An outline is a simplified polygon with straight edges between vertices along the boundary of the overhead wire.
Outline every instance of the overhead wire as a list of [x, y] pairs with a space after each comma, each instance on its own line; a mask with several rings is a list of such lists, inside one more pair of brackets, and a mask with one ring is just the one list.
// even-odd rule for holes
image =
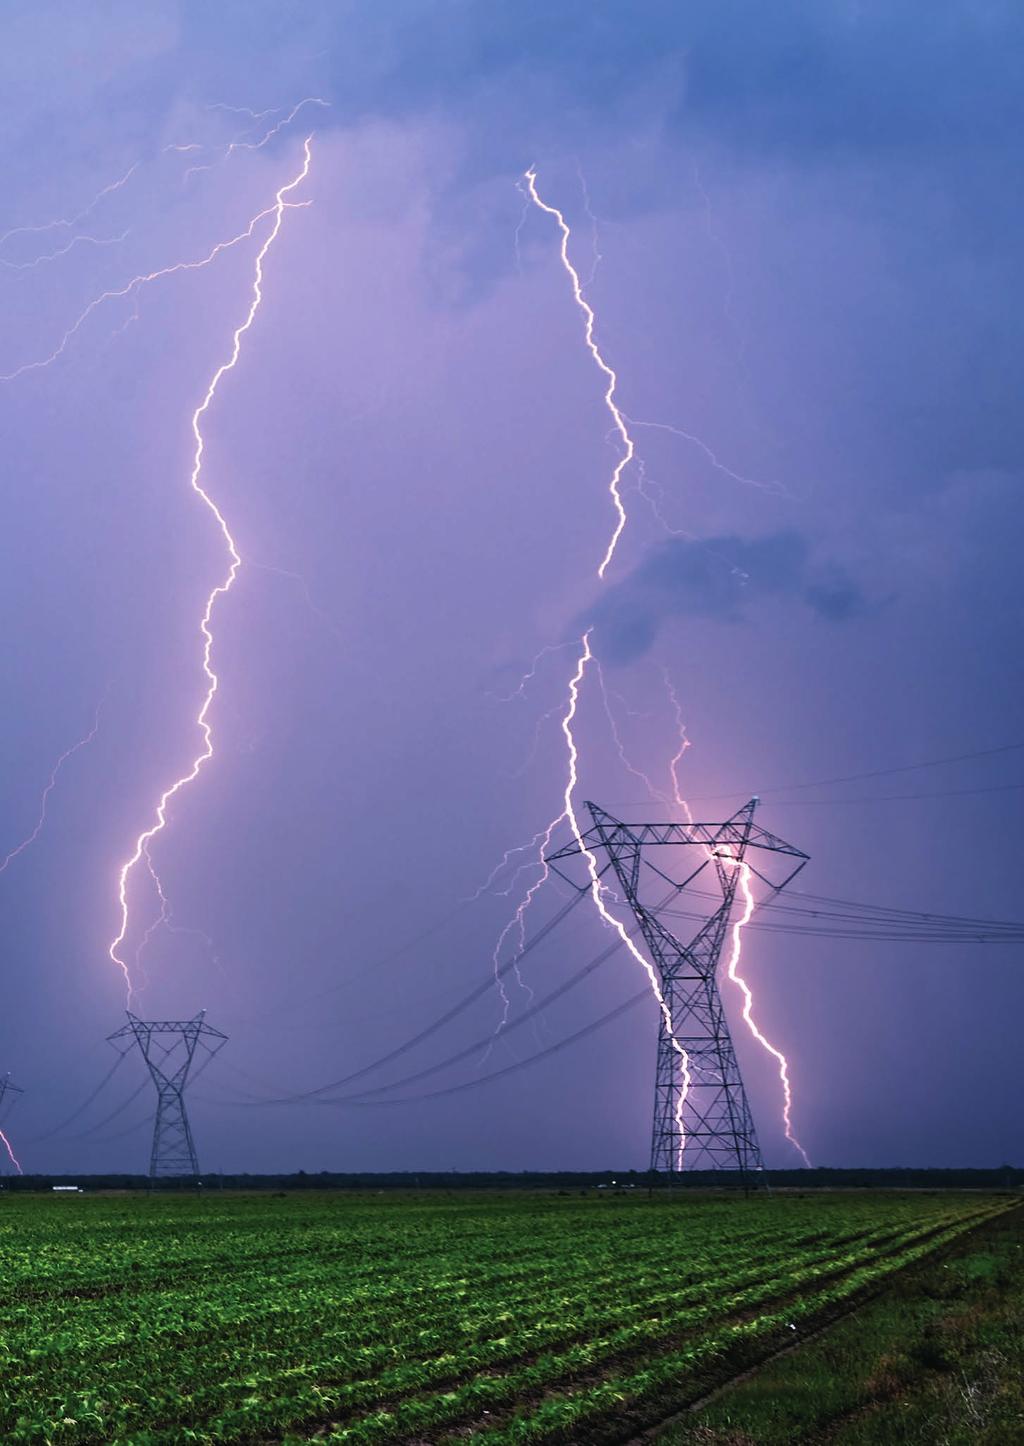
[[125, 1059], [126, 1055], [119, 1054], [111, 1067], [98, 1084], [80, 1105], [68, 1116], [57, 1125], [42, 1134], [31, 1137], [23, 1143], [30, 1145], [41, 1143], [60, 1133], [84, 1114], [110, 1081]]
[[827, 778], [741, 790], [732, 790], [724, 793], [688, 796], [690, 802], [716, 801], [736, 797], [762, 796], [771, 793], [784, 793], [853, 782], [862, 781], [999, 755], [1024, 749], [1024, 742], [1017, 742], [990, 748], [949, 755], [916, 763], [894, 766]]
[[[626, 945], [625, 940], [617, 934], [612, 942], [571, 976], [504, 1026], [500, 1034], [506, 1035], [516, 1028], [521, 1027], [575, 987]], [[343, 1097], [330, 1096], [320, 1099], [319, 1103], [332, 1104], [355, 1098], [361, 1098], [382, 1093], [421, 1080], [449, 1068], [485, 1048], [499, 1036], [491, 1030], [488, 1034], [443, 1060], [386, 1084]], [[626, 931], [626, 938], [633, 938], [641, 927], [638, 922], [632, 929]], [[656, 916], [659, 911], [656, 907], [651, 912]]]
[[523, 947], [488, 974], [487, 978], [429, 1024], [384, 1054], [342, 1077], [314, 1088], [264, 1099], [252, 1099], [248, 1102], [255, 1105], [293, 1103], [314, 1098], [345, 1086], [384, 1066], [432, 1036], [493, 988], [496, 979], [500, 979], [512, 970], [558, 926], [587, 894], [586, 890], [576, 892], [530, 939]]
[[352, 1107], [374, 1107], [399, 1105], [436, 1098], [483, 1086], [497, 1079], [533, 1065], [543, 1059], [554, 1055], [601, 1029], [641, 1003], [652, 998], [650, 990], [644, 987], [603, 1015], [558, 1041], [531, 1055], [482, 1076], [438, 1089], [415, 1094], [383, 1099], [354, 1096], [320, 1102]]

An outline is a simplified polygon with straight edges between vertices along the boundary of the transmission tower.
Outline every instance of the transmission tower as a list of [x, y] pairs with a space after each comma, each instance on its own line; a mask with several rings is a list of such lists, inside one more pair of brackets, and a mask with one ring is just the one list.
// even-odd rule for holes
[[205, 1023], [204, 1010], [188, 1021], [143, 1021], [126, 1010], [128, 1023], [107, 1038], [123, 1055], [137, 1045], [148, 1068], [157, 1092], [157, 1104], [149, 1172], [150, 1178], [198, 1177], [199, 1168], [185, 1103], [185, 1091], [189, 1074], [197, 1049], [205, 1050], [208, 1061], [227, 1041], [227, 1036]]
[[[13, 1097], [19, 1096], [24, 1092], [21, 1088], [13, 1084], [9, 1073], [0, 1078], [0, 1126], [5, 1122], [4, 1118], [5, 1114], [4, 1106], [10, 1096], [12, 1106], [15, 1101]], [[14, 1156], [8, 1141], [5, 1148], [0, 1147], [0, 1173], [4, 1173], [5, 1162], [14, 1162]]]
[[[593, 826], [582, 835], [582, 850], [577, 840], [547, 857], [552, 865], [587, 852], [595, 859], [599, 876], [611, 869], [627, 901], [658, 976], [665, 1008], [660, 1012], [651, 1157], [651, 1171], [671, 1174], [684, 1169], [739, 1170], [743, 1176], [763, 1168], [757, 1136], [718, 987], [717, 973], [743, 865], [775, 893], [787, 886], [807, 862], [809, 856], [754, 824], [756, 797], [725, 822], [625, 824], [588, 801]], [[669, 886], [671, 900], [706, 871], [716, 879], [721, 901], [687, 945], [681, 942], [659, 921], [658, 914], [667, 901], [653, 907], [642, 898], [642, 883], [650, 883], [644, 868]], [[757, 866], [768, 867], [767, 854], [786, 859], [778, 881], [766, 876]], [[684, 860], [681, 879], [669, 872], [673, 857]], [[646, 851], [659, 850], [657, 865]], [[685, 852], [666, 855], [669, 847]]]

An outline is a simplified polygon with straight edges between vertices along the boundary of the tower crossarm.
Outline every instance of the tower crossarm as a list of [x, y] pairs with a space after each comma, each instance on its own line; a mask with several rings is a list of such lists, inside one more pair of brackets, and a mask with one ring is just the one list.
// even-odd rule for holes
[[198, 1177], [198, 1164], [185, 1102], [185, 1092], [189, 1073], [197, 1048], [202, 1047], [208, 1058], [217, 1053], [227, 1041], [227, 1035], [204, 1022], [204, 1010], [189, 1020], [143, 1020], [127, 1011], [127, 1023], [107, 1038], [123, 1054], [134, 1048], [138, 1049], [148, 1069], [157, 1093], [157, 1105], [150, 1164], [150, 1177]]
[[[587, 854], [591, 890], [605, 889], [599, 878], [609, 868], [621, 892], [617, 901], [632, 911], [650, 963], [658, 978], [659, 1028], [651, 1157], [652, 1170], [671, 1175], [681, 1170], [706, 1168], [738, 1171], [744, 1180], [763, 1166], [756, 1131], [718, 986], [718, 973], [740, 879], [749, 871], [778, 893], [808, 861], [808, 855], [753, 822], [758, 801], [755, 797], [725, 821], [624, 823], [593, 803], [587, 803], [593, 826], [547, 856], [550, 866]], [[641, 896], [642, 868], [651, 869], [679, 893], [700, 873], [709, 868], [717, 879], [721, 899], [687, 944], [671, 933]], [[663, 866], [652, 862], [648, 853], [665, 845], [697, 849], [680, 880], [669, 877], [670, 857], [663, 856]], [[782, 857], [785, 876], [780, 882], [761, 874], [755, 859], [768, 863], [769, 856]]]

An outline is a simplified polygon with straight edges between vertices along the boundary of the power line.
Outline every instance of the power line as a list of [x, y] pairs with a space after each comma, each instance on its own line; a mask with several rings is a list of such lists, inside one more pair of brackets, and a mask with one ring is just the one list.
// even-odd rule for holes
[[369, 1063], [341, 1078], [312, 1089], [267, 1099], [249, 1101], [253, 1105], [292, 1103], [314, 1098], [351, 1083], [397, 1058], [437, 1032], [494, 987], [494, 983], [518, 965], [520, 961], [543, 941], [579, 903], [588, 891], [579, 891], [528, 941], [524, 947], [489, 974], [486, 979], [431, 1023], [406, 1040]]
[[404, 1105], [411, 1102], [436, 1098], [483, 1086], [501, 1077], [531, 1066], [541, 1060], [557, 1053], [602, 1028], [645, 1000], [650, 1001], [652, 997], [650, 990], [645, 987], [608, 1012], [559, 1041], [527, 1057], [482, 1076], [440, 1089], [388, 1099], [373, 1099], [362, 1096], [352, 1096], [332, 1101], [321, 1102], [355, 1107]]
[[77, 1108], [65, 1119], [61, 1123], [42, 1134], [28, 1139], [25, 1144], [35, 1144], [43, 1142], [60, 1133], [84, 1114], [113, 1077], [117, 1070], [123, 1062], [125, 1056], [119, 1055], [110, 1069], [95, 1088]]
[[901, 801], [969, 796], [1018, 790], [1024, 788], [1024, 782], [1015, 782], [969, 789], [960, 789], [893, 795], [879, 795], [856, 798], [820, 799], [810, 800], [774, 799], [771, 807], [786, 806], [815, 806], [828, 807], [836, 805], [873, 803], [887, 801]]
[[714, 795], [692, 795], [689, 802], [713, 801], [742, 796], [746, 797], [753, 793], [760, 797], [769, 793], [790, 792], [876, 778], [1003, 754], [1024, 749], [1024, 741], [991, 748], [945, 756], [916, 763], [866, 771], [849, 775], [751, 789], [737, 790]]
[[[321, 1099], [318, 1103], [333, 1104], [379, 1094], [414, 1082], [440, 1072], [487, 1047], [497, 1039], [524, 1025], [581, 982], [621, 949], [625, 942], [618, 934], [614, 941], [569, 978], [504, 1026], [500, 1032], [492, 1031], [444, 1060], [384, 1085], [374, 1087], [354, 1095]], [[635, 925], [626, 935], [631, 938], [638, 932], [639, 926]], [[657, 916], [661, 909], [655, 908], [652, 912]]]
[[62, 1144], [73, 1143], [89, 1138], [122, 1113], [140, 1096], [150, 1082], [145, 1077], [138, 1086], [124, 1101], [101, 1120], [83, 1132], [71, 1136], [61, 1142]]

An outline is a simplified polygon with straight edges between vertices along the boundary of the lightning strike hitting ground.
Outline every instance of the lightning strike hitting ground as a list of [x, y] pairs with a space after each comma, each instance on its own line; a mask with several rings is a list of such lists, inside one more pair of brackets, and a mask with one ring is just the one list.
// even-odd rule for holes
[[32, 831], [0, 861], [0, 874], [6, 871], [12, 861], [28, 848], [39, 836], [46, 822], [48, 799], [57, 782], [58, 777], [65, 763], [78, 752], [92, 742], [96, 735], [99, 727], [99, 720], [102, 703], [96, 709], [93, 726], [87, 734], [62, 753], [55, 763], [41, 796], [38, 816]]
[[[791, 1118], [792, 1097], [786, 1057], [763, 1035], [753, 1019], [753, 995], [748, 983], [737, 973], [742, 951], [743, 932], [756, 907], [750, 882], [751, 870], [745, 862], [740, 865], [740, 887], [744, 902], [743, 912], [731, 925], [731, 951], [727, 972], [728, 977], [741, 990], [744, 1000], [742, 1017], [755, 1039], [777, 1062], [783, 1089], [783, 1119], [786, 1138], [792, 1143], [810, 1168], [810, 1162], [802, 1146], [792, 1133]], [[694, 817], [690, 804], [682, 795], [678, 775], [678, 766], [690, 745], [685, 728], [680, 701], [667, 669], [663, 667], [662, 676], [675, 717], [679, 740], [679, 746], [669, 765], [674, 800], [684, 813], [688, 823], [693, 823]]]
[[223, 538], [229, 559], [228, 572], [209, 594], [199, 626], [203, 638], [202, 667], [207, 686], [195, 721], [202, 735], [202, 746], [189, 768], [162, 792], [154, 812], [154, 822], [139, 834], [133, 852], [120, 869], [117, 886], [121, 925], [108, 950], [109, 957], [123, 972], [130, 1003], [133, 983], [126, 961], [120, 953], [129, 927], [128, 885], [131, 876], [146, 852], [152, 839], [165, 828], [168, 803], [195, 779], [213, 753], [213, 733], [207, 717], [220, 683], [212, 664], [213, 636], [211, 622], [216, 602], [230, 591], [243, 561], [225, 518], [201, 480], [205, 442], [202, 424], [224, 376], [235, 367], [240, 354], [242, 339], [252, 326], [263, 298], [263, 264], [280, 231], [286, 210], [310, 203], [285, 200], [308, 176], [311, 164], [311, 135], [304, 142], [304, 160], [299, 172], [276, 192], [275, 205], [258, 214], [244, 234], [250, 235], [261, 218], [273, 214], [273, 223], [256, 256], [251, 301], [243, 321], [234, 331], [229, 358], [216, 369], [190, 422], [195, 444], [189, 486], [212, 515]]
[[[569, 688], [568, 705], [561, 724], [568, 752], [568, 776], [563, 810], [542, 835], [540, 862], [554, 829], [565, 819], [569, 822], [580, 849], [586, 855], [593, 900], [603, 920], [617, 931], [633, 957], [643, 966], [657, 998], [672, 1046], [680, 1058], [681, 1084], [674, 1109], [680, 1140], [677, 1164], [682, 1168], [685, 1139], [682, 1116], [692, 1079], [688, 1055], [676, 1038], [670, 1012], [654, 968], [629, 937], [623, 925], [608, 911], [594, 856], [585, 847], [573, 807], [579, 755], [573, 729], [582, 681], [588, 664], [593, 660], [589, 630], [582, 639], [582, 648]], [[601, 354], [594, 337], [596, 319], [568, 250], [571, 232], [562, 212], [539, 197], [536, 168], [529, 168], [524, 177], [528, 198], [541, 210], [555, 219], [560, 233], [560, 260], [569, 278], [575, 303], [583, 313], [585, 344], [606, 382], [604, 400], [623, 448], [610, 479], [609, 488], [617, 520], [598, 570], [598, 578], [603, 581], [627, 522], [621, 487], [622, 474], [637, 454], [627, 423], [631, 420], [616, 403], [617, 376]], [[749, 886], [749, 872], [742, 876], [745, 910], [733, 926], [729, 976], [745, 994], [744, 1020], [760, 1044], [778, 1061], [784, 1092], [784, 1119], [787, 1137], [807, 1160], [806, 1154], [792, 1133], [790, 1119], [791, 1096], [786, 1058], [760, 1033], [752, 1018], [753, 997], [747, 985], [737, 972], [742, 946], [742, 932], [755, 906]], [[672, 799], [692, 824], [694, 816], [681, 792], [678, 769], [689, 744], [679, 699], [666, 670], [662, 672], [676, 722], [678, 745], [668, 765]], [[773, 492], [786, 491], [777, 484], [765, 484], [729, 469], [699, 437], [667, 424], [641, 422], [632, 425], [660, 428], [697, 446], [716, 470], [740, 483]], [[668, 800], [646, 773], [634, 766], [627, 757], [612, 709], [603, 676], [597, 663], [604, 706], [618, 754], [626, 769], [641, 781], [652, 797]], [[522, 938], [524, 914], [547, 876], [546, 865], [502, 935], [502, 941], [513, 926], [518, 926]], [[637, 489], [646, 496], [641, 463]]]
[[761, 1032], [752, 1017], [753, 995], [748, 985], [738, 972], [742, 946], [742, 929], [749, 922], [756, 906], [750, 882], [751, 867], [745, 862], [738, 864], [740, 875], [740, 886], [744, 902], [743, 913], [732, 924], [731, 951], [727, 972], [729, 979], [737, 985], [744, 995], [743, 1017], [758, 1043], [776, 1060], [783, 1091], [783, 1118], [786, 1138], [800, 1154], [806, 1167], [811, 1168], [811, 1161], [802, 1145], [793, 1132], [791, 1119], [792, 1097], [787, 1058]]
[[[586, 857], [593, 900], [603, 921], [617, 932], [636, 961], [644, 968], [656, 997], [673, 1046], [680, 1057], [681, 1084], [675, 1111], [680, 1128], [680, 1162], [684, 1136], [681, 1116], [690, 1085], [689, 1059], [676, 1039], [670, 1012], [653, 967], [633, 942], [622, 924], [608, 911], [593, 854], [585, 848], [572, 801], [578, 777], [578, 747], [572, 727], [577, 715], [580, 688], [588, 665], [593, 659], [589, 629], [581, 639], [579, 656], [569, 682], [566, 708], [560, 724], [567, 748], [568, 771], [562, 810], [538, 836], [540, 844], [535, 863], [538, 873], [500, 937], [498, 947], [514, 927], [523, 940], [526, 913], [550, 875], [546, 857], [555, 829], [564, 821], [568, 821], [579, 846]], [[561, 211], [545, 202], [538, 193], [536, 167], [531, 167], [523, 176], [528, 197], [540, 210], [554, 218], [560, 233], [560, 259], [570, 281], [573, 297], [584, 318], [584, 336], [586, 347], [605, 380], [604, 402], [623, 447], [608, 484], [615, 515], [613, 530], [597, 571], [598, 579], [603, 581], [627, 522], [620, 486], [623, 473], [635, 456], [635, 446], [615, 398], [617, 375], [605, 360], [594, 338], [596, 315], [584, 296], [581, 280], [568, 252], [571, 231]], [[496, 1033], [502, 1028], [508, 1013], [507, 993], [502, 989], [503, 1017]]]

